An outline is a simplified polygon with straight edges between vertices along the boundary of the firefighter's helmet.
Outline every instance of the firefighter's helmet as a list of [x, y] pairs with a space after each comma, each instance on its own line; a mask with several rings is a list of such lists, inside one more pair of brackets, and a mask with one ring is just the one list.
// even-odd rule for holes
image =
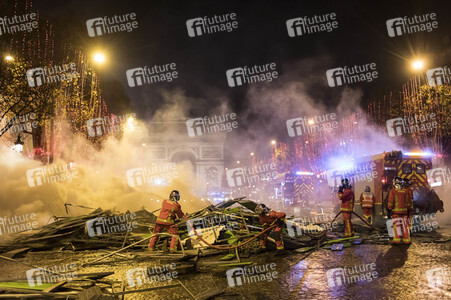
[[349, 180], [348, 178], [344, 178], [343, 180], [342, 178], [342, 182], [341, 180], [343, 188], [351, 188], [353, 187], [349, 184]]
[[258, 204], [255, 209], [256, 210], [254, 210], [257, 215], [262, 215], [266, 214], [271, 210], [264, 204]]
[[371, 188], [369, 186], [365, 186], [364, 191], [368, 193], [371, 192]]
[[404, 182], [402, 178], [397, 176], [393, 180], [393, 186], [397, 189], [401, 189], [403, 186]]
[[404, 178], [403, 180], [404, 186], [409, 187], [413, 184], [412, 183], [408, 178]]
[[180, 200], [180, 194], [178, 190], [174, 190], [170, 193], [169, 198], [169, 199], [177, 202]]

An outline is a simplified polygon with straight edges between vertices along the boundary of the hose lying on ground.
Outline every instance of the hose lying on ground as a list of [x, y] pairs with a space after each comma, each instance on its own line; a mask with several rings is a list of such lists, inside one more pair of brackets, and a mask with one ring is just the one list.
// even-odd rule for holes
[[366, 224], [373, 229], [379, 231], [384, 231], [382, 230], [381, 230], [377, 228], [376, 228], [367, 222], [360, 216], [354, 212], [351, 212], [355, 215]]
[[[190, 222], [189, 221], [187, 222], [193, 230], [198, 239], [200, 240], [210, 247], [215, 249], [222, 250], [230, 250], [238, 248], [252, 241], [261, 235], [265, 232], [277, 226], [278, 225], [273, 225], [267, 228], [253, 237], [238, 245], [234, 246], [221, 247], [219, 246], [213, 245], [209, 243], [200, 236]], [[364, 219], [354, 212], [351, 212], [355, 215], [367, 225], [373, 229], [379, 231], [383, 231], [377, 228], [376, 228], [364, 220]], [[324, 232], [317, 236], [313, 235], [305, 234], [309, 236], [313, 236], [317, 238], [321, 238], [323, 236], [327, 234], [328, 231], [327, 227]], [[333, 223], [338, 217], [338, 216], [343, 212], [339, 211], [331, 222], [331, 227]]]

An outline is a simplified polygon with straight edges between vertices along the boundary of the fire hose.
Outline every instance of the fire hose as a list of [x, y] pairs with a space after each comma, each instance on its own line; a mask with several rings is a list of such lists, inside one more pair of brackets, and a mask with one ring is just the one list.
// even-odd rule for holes
[[[376, 228], [367, 222], [360, 216], [354, 212], [351, 212], [355, 215], [367, 225], [373, 229], [379, 231], [383, 231], [379, 229], [377, 228]], [[320, 238], [327, 234], [328, 230], [326, 227], [326, 230], [321, 233], [322, 234], [317, 235], [305, 233], [304, 234], [310, 237]], [[338, 216], [343, 212], [340, 212], [342, 211], [338, 212], [332, 221], [330, 223], [332, 227], [333, 222], [338, 218]]]
[[[235, 246], [220, 247], [220, 246], [213, 245], [209, 243], [199, 235], [195, 229], [192, 225], [190, 221], [187, 222], [193, 230], [198, 239], [200, 240], [210, 247], [215, 249], [222, 250], [230, 250], [238, 248], [252, 241], [267, 231], [268, 231], [277, 226], [278, 225], [273, 225], [265, 229], [251, 238], [240, 244]], [[373, 229], [378, 231], [382, 231], [380, 229], [376, 228], [364, 220], [364, 219], [354, 212], [351, 212], [355, 215], [367, 225]], [[332, 225], [333, 223], [338, 217], [342, 212], [340, 211], [341, 212], [337, 213], [333, 220], [332, 220], [330, 224]], [[328, 229], [326, 228], [324, 232], [317, 236], [315, 237], [321, 237], [328, 233]], [[313, 235], [308, 235], [311, 236], [315, 236]]]

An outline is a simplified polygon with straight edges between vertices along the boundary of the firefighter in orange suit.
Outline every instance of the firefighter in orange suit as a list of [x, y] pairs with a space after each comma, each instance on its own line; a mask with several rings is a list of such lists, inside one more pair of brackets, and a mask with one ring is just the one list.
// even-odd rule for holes
[[[173, 190], [169, 196], [169, 200], [164, 200], [163, 203], [162, 208], [156, 222], [154, 230], [154, 234], [159, 233], [165, 230], [173, 235], [177, 235], [178, 233], [176, 226], [174, 225], [174, 221], [177, 217], [186, 219], [184, 213], [182, 212], [180, 204], [178, 202], [180, 199], [180, 194], [178, 190]], [[170, 252], [173, 253], [177, 250], [177, 237], [173, 236], [171, 239], [170, 248]], [[149, 251], [155, 250], [155, 246], [158, 240], [159, 236], [157, 235], [152, 237], [149, 244]]]
[[374, 195], [371, 191], [371, 189], [368, 185], [364, 188], [364, 192], [360, 195], [360, 201], [364, 217], [365, 217], [370, 224], [372, 224], [373, 220], [372, 213], [373, 215], [373, 208], [375, 201], [376, 200]]
[[342, 180], [342, 186], [340, 186], [338, 193], [338, 197], [341, 202], [341, 207], [340, 211], [341, 211], [345, 227], [345, 237], [350, 237], [354, 235], [352, 222], [351, 221], [352, 214], [354, 206], [355, 198], [354, 194], [352, 190], [352, 186], [349, 184], [349, 180], [346, 178]]
[[390, 191], [388, 199], [388, 208], [392, 211], [393, 229], [393, 243], [398, 244], [402, 243], [407, 244], [411, 243], [410, 233], [408, 227], [408, 214], [410, 210], [413, 210], [413, 202], [410, 198], [409, 192], [403, 188], [403, 182], [401, 178], [395, 177], [393, 182], [394, 186]]
[[[271, 210], [264, 204], [259, 204], [255, 209], [255, 213], [259, 216], [259, 220], [264, 230], [273, 225], [278, 225], [273, 229], [276, 234], [275, 238], [277, 250], [280, 251], [284, 250], [284, 245], [282, 237], [282, 230], [285, 224], [286, 214], [282, 212], [278, 212]], [[269, 235], [271, 230], [264, 232], [260, 237], [260, 244], [262, 250], [266, 250], [267, 239]]]
[[407, 191], [409, 195], [409, 197], [412, 202], [412, 209], [409, 209], [408, 212], [408, 224], [409, 230], [412, 230], [412, 220], [414, 211], [413, 206], [413, 202], [414, 196], [413, 191], [411, 187], [412, 183], [411, 182], [408, 178], [404, 178], [403, 180], [404, 184], [404, 187]]

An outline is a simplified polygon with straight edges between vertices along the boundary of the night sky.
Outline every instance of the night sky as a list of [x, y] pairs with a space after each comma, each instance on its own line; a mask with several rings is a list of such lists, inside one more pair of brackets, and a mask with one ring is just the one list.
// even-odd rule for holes
[[[107, 51], [109, 63], [99, 71], [104, 81], [117, 80], [122, 84], [131, 101], [134, 110], [142, 119], [150, 119], [163, 104], [165, 91], [182, 91], [186, 97], [188, 117], [200, 117], [211, 113], [221, 106], [227, 106], [229, 112], [235, 112], [241, 117], [240, 130], [244, 129], [255, 120], [263, 118], [250, 102], [250, 89], [263, 89], [280, 88], [289, 82], [302, 83], [305, 92], [318, 103], [331, 110], [337, 105], [346, 86], [328, 87], [325, 71], [332, 68], [376, 62], [379, 76], [374, 82], [352, 84], [351, 88], [362, 90], [361, 105], [381, 97], [390, 91], [397, 92], [412, 73], [408, 66], [411, 59], [415, 57], [426, 58], [427, 68], [449, 65], [451, 59], [450, 38], [450, 1], [395, 1], [345, 1], [114, 1], [84, 1], [80, 0], [48, 1], [35, 1], [34, 6], [41, 15], [73, 30], [73, 41], [88, 51], [95, 48]], [[269, 83], [265, 82], [237, 87], [228, 87], [225, 70], [247, 65], [271, 63], [276, 62], [279, 78]], [[129, 87], [125, 76], [127, 69], [174, 62], [178, 65], [179, 78], [173, 82]], [[404, 35], [392, 38], [387, 35], [386, 20], [399, 17], [418, 15], [436, 12], [439, 27], [433, 31]], [[198, 17], [228, 14], [237, 13], [238, 28], [231, 32], [223, 32], [189, 38], [185, 21]], [[86, 20], [106, 16], [121, 15], [136, 12], [139, 28], [133, 31], [89, 37], [86, 28]], [[334, 12], [337, 16], [338, 28], [332, 31], [292, 37], [287, 35], [286, 20], [304, 16], [322, 15]], [[279, 120], [282, 128], [287, 117], [298, 117], [300, 112], [290, 108], [290, 112]], [[279, 137], [285, 135], [274, 125], [275, 131], [267, 134]]]

